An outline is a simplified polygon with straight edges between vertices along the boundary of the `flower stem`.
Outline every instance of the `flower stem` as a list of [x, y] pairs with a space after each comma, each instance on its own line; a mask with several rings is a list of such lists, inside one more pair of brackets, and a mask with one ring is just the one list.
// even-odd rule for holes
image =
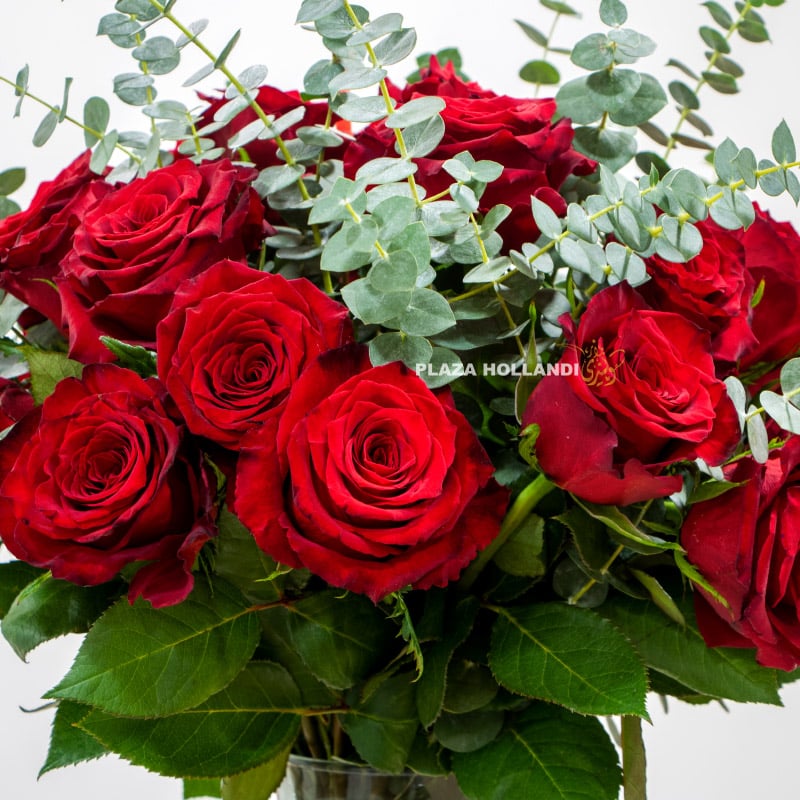
[[480, 553], [464, 573], [459, 582], [459, 587], [464, 591], [468, 591], [472, 586], [485, 566], [508, 539], [536, 507], [540, 501], [555, 488], [555, 484], [548, 479], [541, 473], [538, 477], [521, 491], [505, 516], [499, 532], [495, 539]]
[[640, 717], [629, 715], [621, 716], [621, 732], [623, 763], [623, 776], [624, 800], [647, 800], [646, 787], [646, 758], [645, 747], [642, 735], [642, 722]]

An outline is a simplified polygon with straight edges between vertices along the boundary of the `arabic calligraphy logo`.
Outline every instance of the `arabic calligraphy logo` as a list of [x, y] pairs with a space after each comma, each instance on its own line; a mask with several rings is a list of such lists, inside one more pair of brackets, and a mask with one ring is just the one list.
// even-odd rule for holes
[[624, 351], [620, 348], [607, 353], [603, 346], [595, 341], [587, 347], [579, 348], [581, 371], [581, 376], [587, 385], [593, 387], [605, 387], [614, 383], [617, 378], [616, 374], [624, 360]]

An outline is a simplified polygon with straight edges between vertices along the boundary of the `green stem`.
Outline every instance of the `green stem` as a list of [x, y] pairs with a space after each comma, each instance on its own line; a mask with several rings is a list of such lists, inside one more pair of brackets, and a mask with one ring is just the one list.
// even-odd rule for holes
[[[678, 134], [683, 124], [692, 112], [691, 109], [684, 107], [681, 112], [680, 116], [676, 125], [669, 137], [663, 159], [667, 160], [677, 143], [675, 136]], [[739, 14], [739, 16], [726, 33], [725, 40], [729, 41], [749, 13], [753, 6], [751, 0], [746, 0]], [[709, 58], [705, 72], [711, 71], [722, 53], [715, 49]], [[694, 94], [697, 94], [707, 82], [706, 77], [701, 77], [698, 81], [694, 89]]]
[[548, 479], [541, 473], [538, 477], [521, 491], [505, 516], [499, 532], [495, 538], [476, 558], [464, 573], [459, 582], [459, 586], [463, 591], [467, 591], [471, 588], [483, 569], [501, 547], [536, 507], [540, 501], [555, 488], [555, 484]]
[[629, 715], [621, 716], [621, 732], [623, 763], [623, 776], [624, 800], [647, 800], [646, 785], [646, 755], [642, 732], [642, 721], [640, 717]]

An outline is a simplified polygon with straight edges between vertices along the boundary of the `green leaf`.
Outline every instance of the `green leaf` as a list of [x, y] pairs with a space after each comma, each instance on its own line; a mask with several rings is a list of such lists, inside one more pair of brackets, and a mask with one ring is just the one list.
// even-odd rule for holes
[[627, 10], [624, 4], [619, 0], [601, 0], [599, 12], [600, 16], [602, 22], [610, 27], [618, 27], [627, 21]]
[[514, 19], [516, 23], [522, 30], [533, 42], [542, 47], [546, 47], [548, 43], [548, 39], [541, 31], [527, 23], [518, 19]]
[[41, 404], [53, 391], [58, 383], [63, 379], [70, 377], [80, 377], [84, 366], [76, 361], [69, 359], [64, 353], [46, 352], [27, 346], [22, 348], [22, 353], [30, 368], [32, 394], [37, 405]]
[[195, 706], [228, 684], [251, 658], [258, 641], [258, 622], [237, 590], [221, 580], [216, 580], [212, 591], [204, 581], [198, 581], [191, 595], [179, 605], [156, 609], [139, 599], [133, 606], [125, 599], [120, 600], [97, 621], [88, 634], [69, 672], [46, 696], [86, 703], [119, 715], [134, 716], [161, 716]]
[[540, 4], [544, 7], [559, 14], [570, 16], [580, 16], [579, 13], [570, 6], [565, 3], [558, 0], [539, 0]]
[[156, 96], [156, 92], [153, 88], [154, 80], [152, 76], [139, 73], [125, 73], [113, 77], [113, 92], [125, 103], [136, 106], [143, 106], [153, 102]]
[[44, 574], [42, 570], [22, 561], [13, 561], [0, 564], [0, 620], [5, 617], [16, 598], [25, 587]]
[[549, 62], [542, 60], [534, 60], [526, 63], [519, 71], [519, 75], [522, 80], [539, 85], [557, 85], [560, 81], [560, 75], [558, 69]]
[[599, 33], [595, 33], [587, 36], [577, 42], [571, 53], [571, 61], [578, 66], [590, 70], [604, 69], [614, 63], [614, 52], [606, 35]]
[[441, 638], [424, 651], [424, 671], [417, 683], [416, 704], [420, 721], [425, 728], [430, 727], [438, 718], [443, 708], [446, 691], [448, 667], [455, 651], [464, 641], [472, 628], [478, 609], [477, 597], [467, 596], [459, 600], [449, 618], [453, 622], [448, 625]]
[[438, 114], [423, 122], [408, 126], [403, 132], [408, 158], [419, 158], [429, 154], [439, 145], [445, 135], [445, 123]]
[[776, 672], [756, 664], [752, 651], [728, 648], [712, 648], [707, 646], [697, 628], [691, 598], [685, 598], [677, 603], [686, 621], [684, 628], [669, 619], [651, 603], [638, 601], [618, 595], [606, 602], [598, 611], [609, 619], [628, 637], [648, 666], [661, 672], [702, 694], [744, 702], [759, 702], [779, 705]]
[[180, 62], [180, 52], [173, 41], [169, 38], [164, 36], [157, 36], [148, 39], [141, 45], [132, 50], [132, 56], [140, 62], [146, 63], [148, 73], [160, 75], [167, 74], [175, 69]]
[[387, 294], [375, 290], [367, 278], [360, 278], [347, 284], [341, 291], [342, 298], [347, 306], [356, 317], [367, 324], [381, 324], [402, 314], [409, 305], [411, 298], [411, 292], [394, 292]]
[[388, 157], [379, 157], [365, 163], [357, 172], [356, 179], [372, 185], [391, 183], [405, 179], [417, 171], [417, 165], [408, 159]]
[[308, 667], [320, 681], [335, 689], [348, 689], [368, 675], [378, 662], [385, 660], [391, 649], [392, 632], [382, 612], [363, 596], [349, 594], [343, 596], [339, 590], [330, 590], [314, 594], [288, 606], [291, 613], [288, 619], [288, 626], [293, 646]]
[[359, 223], [346, 221], [342, 227], [328, 242], [322, 254], [321, 265], [322, 270], [337, 272], [346, 272], [356, 269], [369, 261], [377, 238], [377, 225], [373, 220], [367, 217], [362, 219]]
[[741, 37], [747, 41], [755, 43], [760, 43], [765, 41], [769, 41], [769, 35], [766, 28], [763, 23], [751, 17], [748, 17], [740, 22], [737, 31]]
[[686, 112], [686, 121], [688, 122], [701, 132], [704, 136], [713, 136], [713, 130], [709, 124], [702, 117], [691, 111]]
[[733, 19], [726, 9], [716, 2], [710, 0], [701, 4], [708, 9], [712, 17], [717, 24], [725, 30], [729, 30], [733, 25]]
[[409, 674], [400, 673], [381, 682], [376, 688], [371, 687], [370, 694], [358, 703], [347, 713], [340, 716], [341, 724], [361, 757], [375, 768], [391, 772], [399, 772], [404, 768], [419, 726], [416, 710], [414, 685]]
[[11, 168], [0, 173], [0, 195], [7, 196], [11, 194], [23, 185], [26, 176], [26, 172], [25, 168]]
[[481, 710], [455, 714], [443, 713], [436, 722], [433, 731], [435, 738], [447, 749], [457, 753], [473, 752], [485, 746], [495, 739], [502, 729], [505, 717], [504, 712], [496, 710]]
[[730, 46], [728, 42], [722, 34], [717, 29], [706, 26], [700, 26], [699, 33], [705, 44], [707, 45], [715, 52], [726, 54], [730, 53]]
[[330, 14], [337, 10], [341, 7], [341, 0], [303, 0], [295, 21], [298, 24], [308, 22], [312, 22]]
[[416, 124], [426, 122], [445, 108], [445, 102], [442, 98], [433, 96], [426, 96], [416, 98], [404, 104], [386, 118], [385, 126], [393, 129], [406, 127]]
[[214, 62], [214, 67], [218, 69], [224, 65], [228, 57], [236, 45], [241, 35], [241, 29], [238, 29], [228, 41]]
[[734, 94], [739, 91], [735, 79], [730, 75], [720, 72], [705, 71], [701, 74], [711, 88], [720, 93], [727, 94]]
[[770, 391], [763, 391], [758, 398], [761, 405], [767, 413], [781, 428], [792, 433], [800, 433], [800, 410], [783, 396]]
[[514, 718], [498, 738], [476, 753], [453, 755], [453, 768], [461, 788], [467, 796], [484, 800], [508, 800], [512, 798], [535, 798], [539, 800], [616, 800], [621, 780], [616, 750], [598, 720], [573, 714], [559, 707], [545, 704], [536, 704]]
[[59, 115], [57, 111], [50, 110], [41, 121], [34, 134], [32, 142], [35, 147], [41, 147], [47, 142], [55, 130], [58, 124]]
[[667, 66], [672, 66], [680, 70], [689, 77], [699, 81], [699, 76], [689, 67], [683, 63], [675, 59], [671, 59], [667, 62]]
[[637, 150], [635, 138], [627, 133], [620, 131], [587, 127], [580, 127], [575, 130], [574, 147], [580, 152], [602, 163], [611, 170], [616, 171], [629, 162], [633, 157]]
[[[734, 78], [742, 77], [745, 73], [743, 68], [736, 62], [731, 59], [721, 55], [718, 55], [715, 61], [715, 67], [722, 72], [727, 74]], [[710, 53], [706, 54], [709, 58], [714, 54]]]
[[531, 201], [533, 217], [541, 233], [551, 239], [555, 239], [561, 236], [562, 230], [562, 221], [550, 207], [549, 205], [532, 195]]
[[229, 685], [196, 707], [175, 714], [148, 719], [118, 717], [95, 708], [78, 725], [110, 749], [135, 764], [166, 776], [206, 778], [222, 777], [252, 769], [284, 753], [298, 734], [300, 717], [292, 711], [299, 706], [299, 693], [289, 673], [281, 665], [265, 662], [251, 662]]
[[497, 552], [493, 559], [496, 565], [505, 572], [512, 575], [527, 577], [542, 577], [547, 569], [544, 560], [544, 519], [534, 514], [530, 514], [523, 523], [509, 538]]
[[412, 291], [415, 287], [418, 273], [418, 268], [416, 260], [412, 254], [406, 251], [396, 251], [388, 254], [387, 258], [376, 261], [369, 271], [367, 276], [371, 286], [378, 292], [387, 293]]
[[411, 369], [428, 364], [432, 355], [433, 349], [429, 342], [424, 337], [411, 336], [401, 333], [384, 333], [379, 335], [370, 342], [369, 349], [371, 363], [376, 366], [396, 361], [401, 361]]
[[69, 94], [73, 79], [70, 77], [66, 77], [64, 87], [62, 101], [59, 112], [58, 121], [60, 123], [66, 119], [67, 113]]
[[410, 301], [406, 309], [396, 317], [387, 322], [387, 326], [394, 327], [410, 335], [423, 336], [433, 336], [455, 325], [456, 321], [452, 310], [446, 299], [435, 290], [423, 288], [417, 288], [412, 291]]
[[576, 124], [587, 124], [597, 121], [602, 117], [605, 110], [601, 97], [591, 90], [588, 85], [589, 75], [566, 82], [558, 91], [556, 97], [559, 114], [569, 118]]
[[285, 774], [291, 746], [284, 751], [268, 761], [253, 769], [222, 779], [222, 789], [221, 794], [222, 800], [270, 800], [282, 781]]
[[95, 759], [107, 754], [108, 750], [93, 737], [78, 728], [77, 724], [91, 711], [90, 707], [67, 701], [60, 701], [53, 721], [49, 748], [46, 760], [39, 773], [39, 777], [52, 770]]
[[41, 643], [69, 633], [82, 633], [87, 631], [91, 625], [120, 593], [121, 586], [116, 582], [88, 588], [78, 586], [69, 582], [52, 578], [49, 573], [45, 573], [26, 586], [16, 597], [2, 621], [2, 633], [19, 657], [24, 660], [26, 655]]
[[684, 108], [696, 110], [700, 108], [700, 103], [699, 99], [693, 90], [681, 81], [671, 81], [668, 87], [670, 93], [677, 103]]
[[116, 130], [112, 130], [102, 138], [92, 154], [90, 162], [90, 170], [96, 174], [102, 174], [107, 166], [113, 154], [118, 142], [118, 134]]
[[782, 120], [773, 133], [772, 140], [772, 154], [778, 164], [783, 165], [796, 161], [796, 147], [793, 136], [785, 120]]
[[22, 208], [17, 203], [4, 196], [0, 196], [0, 220], [4, 219], [19, 212]]
[[183, 779], [183, 800], [192, 800], [195, 798], [221, 798], [221, 783], [219, 779]]
[[131, 15], [134, 15], [140, 19], [145, 21], [154, 19], [160, 14], [159, 10], [148, 2], [148, 0], [118, 0], [115, 4], [115, 9], [120, 12]]
[[611, 72], [604, 70], [590, 74], [587, 79], [587, 87], [593, 95], [593, 102], [599, 104], [604, 110], [611, 113], [622, 109], [635, 95], [641, 86], [642, 78], [641, 74], [632, 70], [618, 68]]
[[635, 126], [644, 123], [660, 111], [667, 103], [667, 97], [659, 82], [654, 77], [642, 73], [640, 87], [626, 105], [610, 114], [612, 121], [624, 126]]
[[97, 97], [91, 97], [86, 102], [84, 106], [83, 118], [84, 124], [89, 130], [84, 130], [84, 137], [87, 148], [92, 146], [101, 138], [96, 134], [105, 134], [110, 118], [110, 112], [108, 104], [103, 98]]
[[375, 48], [375, 55], [379, 63], [386, 66], [395, 64], [402, 60], [412, 53], [416, 45], [416, 31], [412, 28], [405, 28], [391, 34], [381, 41]]
[[645, 670], [634, 650], [622, 635], [593, 611], [559, 603], [540, 603], [532, 606], [495, 609], [499, 615], [493, 629], [489, 658], [491, 668], [501, 685], [521, 695], [557, 703], [577, 712], [596, 715], [615, 714], [634, 714], [646, 717], [645, 702], [647, 683]]

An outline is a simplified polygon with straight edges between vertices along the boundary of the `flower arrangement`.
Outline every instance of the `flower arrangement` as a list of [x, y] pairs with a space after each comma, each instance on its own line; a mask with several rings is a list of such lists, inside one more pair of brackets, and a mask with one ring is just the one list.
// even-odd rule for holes
[[[68, 631], [87, 634], [73, 666], [47, 696], [57, 707], [45, 772], [113, 752], [154, 772], [184, 779], [185, 797], [266, 798], [281, 783], [290, 755], [369, 765], [384, 772], [452, 775], [467, 798], [645, 798], [642, 732], [648, 690], [696, 703], [727, 699], [774, 704], [800, 662], [796, 577], [800, 412], [800, 235], [748, 199], [749, 188], [800, 199], [795, 143], [785, 122], [775, 128], [770, 159], [712, 136], [698, 109], [701, 88], [733, 93], [742, 68], [731, 58], [732, 38], [767, 39], [762, 3], [707, 4], [712, 23], [701, 29], [709, 61], [693, 88], [678, 79], [667, 87], [632, 66], [655, 49], [651, 39], [628, 28], [621, 0], [599, 2], [600, 32], [581, 39], [568, 53], [588, 74], [559, 85], [553, 100], [500, 96], [463, 76], [457, 52], [427, 54], [404, 86], [388, 79], [386, 69], [414, 52], [415, 34], [397, 13], [377, 17], [347, 0], [302, 0], [296, 21], [320, 36], [330, 55], [310, 66], [300, 93], [268, 86], [262, 65], [234, 70], [236, 35], [216, 54], [203, 43], [204, 21], [185, 21], [172, 0], [117, 0], [98, 31], [131, 53], [138, 69], [114, 79], [116, 96], [146, 113], [147, 133], [110, 130], [108, 103], [92, 97], [79, 122], [62, 106], [49, 105], [34, 139], [41, 145], [67, 118], [83, 126], [88, 148], [20, 210], [10, 198], [23, 176], [18, 168], [0, 174], [0, 277], [4, 367], [0, 398], [0, 538], [14, 560], [0, 564], [1, 631], [19, 656]], [[200, 48], [209, 62], [186, 83], [225, 78], [225, 91], [203, 90], [196, 108], [157, 97], [157, 76], [176, 70], [185, 48]], [[676, 145], [708, 149], [712, 178], [674, 163]], [[522, 67], [531, 84], [557, 85], [558, 71], [545, 57]], [[671, 134], [651, 122], [669, 99], [680, 109]], [[37, 101], [25, 68], [11, 83], [22, 105]], [[553, 37], [522, 21], [522, 31], [550, 54]], [[607, 723], [619, 716], [622, 769]], [[575, 13], [566, 3], [540, 0], [555, 17]], [[707, 138], [682, 133], [686, 121]]]

